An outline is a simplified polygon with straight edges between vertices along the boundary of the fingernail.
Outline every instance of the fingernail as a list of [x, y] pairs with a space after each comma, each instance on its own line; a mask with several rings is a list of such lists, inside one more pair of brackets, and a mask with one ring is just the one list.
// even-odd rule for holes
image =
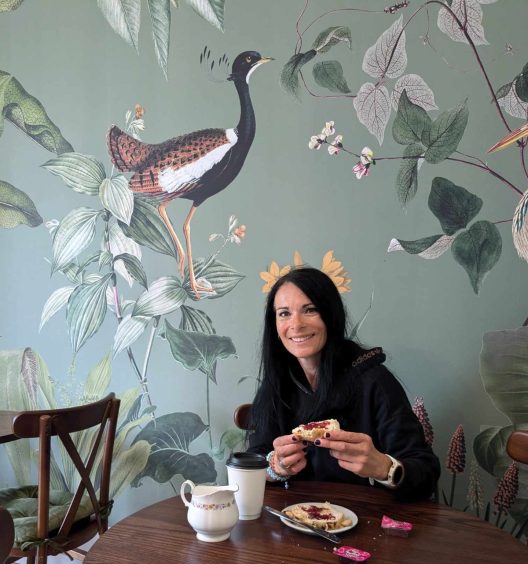
[[330, 438], [330, 433], [328, 432], [327, 431], [324, 435], [325, 438]]
[[320, 446], [321, 442], [319, 439], [316, 439], [314, 442], [314, 443], [316, 446]]
[[303, 444], [304, 446], [308, 446], [308, 441], [304, 440], [303, 439]]
[[293, 442], [297, 442], [298, 440], [299, 439], [295, 436], [293, 436], [292, 439]]

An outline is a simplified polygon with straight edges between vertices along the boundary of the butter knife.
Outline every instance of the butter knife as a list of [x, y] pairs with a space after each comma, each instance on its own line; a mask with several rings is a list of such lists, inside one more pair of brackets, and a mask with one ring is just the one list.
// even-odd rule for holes
[[269, 506], [264, 506], [264, 509], [270, 513], [296, 525], [303, 527], [328, 540], [334, 543], [341, 543], [341, 539], [337, 535], [299, 521], [295, 519], [289, 517], [282, 512], [273, 508]]

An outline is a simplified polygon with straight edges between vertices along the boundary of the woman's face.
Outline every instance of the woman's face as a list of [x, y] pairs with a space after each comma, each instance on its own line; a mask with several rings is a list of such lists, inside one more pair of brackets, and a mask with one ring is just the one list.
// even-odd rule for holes
[[303, 360], [312, 363], [319, 363], [321, 352], [327, 342], [327, 332], [326, 327], [318, 311], [311, 301], [296, 285], [288, 282], [281, 286], [275, 296], [274, 305], [278, 335], [285, 348], [303, 364]]

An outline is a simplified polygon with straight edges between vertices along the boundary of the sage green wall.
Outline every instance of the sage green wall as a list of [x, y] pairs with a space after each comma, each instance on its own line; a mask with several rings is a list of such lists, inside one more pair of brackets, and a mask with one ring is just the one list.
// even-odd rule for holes
[[[232, 213], [248, 228], [242, 244], [227, 244], [218, 258], [246, 277], [222, 298], [185, 302], [204, 311], [211, 319], [217, 334], [231, 338], [237, 354], [218, 360], [216, 383], [209, 384], [213, 448], [218, 448], [223, 432], [232, 427], [233, 408], [253, 397], [264, 299], [260, 275], [275, 261], [281, 266], [293, 264], [295, 250], [309, 264], [319, 267], [325, 253], [331, 249], [350, 277], [350, 292], [342, 294], [353, 320], [358, 321], [368, 308], [373, 293], [372, 307], [358, 334], [365, 345], [383, 345], [391, 369], [403, 383], [411, 400], [422, 395], [435, 431], [434, 449], [443, 461], [451, 435], [459, 423], [464, 426], [469, 451], [474, 437], [487, 425], [508, 426], [509, 420], [495, 408], [478, 375], [483, 333], [519, 327], [528, 316], [526, 263], [518, 257], [511, 238], [511, 221], [496, 224], [502, 238], [502, 254], [476, 295], [467, 275], [449, 251], [433, 261], [402, 252], [386, 253], [391, 239], [416, 240], [442, 231], [427, 202], [434, 177], [444, 177], [484, 200], [478, 218], [494, 222], [511, 219], [520, 195], [480, 168], [446, 160], [438, 164], [424, 163], [419, 172], [417, 195], [403, 210], [394, 187], [400, 160], [379, 160], [367, 177], [357, 180], [352, 170], [358, 159], [345, 153], [330, 157], [325, 147], [311, 152], [307, 142], [331, 119], [346, 148], [356, 154], [369, 145], [376, 157], [401, 156], [404, 147], [395, 142], [391, 132], [396, 113], [393, 109], [382, 144], [358, 121], [352, 99], [316, 85], [311, 75], [312, 62], [302, 68], [313, 97], [301, 86], [298, 101], [279, 85], [282, 69], [295, 51], [297, 21], [305, 5], [304, 0], [227, 0], [223, 34], [183, 3], [173, 8], [167, 81], [157, 63], [146, 2], [143, 6], [138, 53], [113, 31], [94, 2], [75, 0], [23, 1], [17, 10], [0, 13], [0, 69], [13, 75], [41, 104], [76, 152], [95, 156], [111, 174], [105, 136], [111, 124], [124, 125], [125, 112], [139, 103], [145, 108], [143, 142], [157, 143], [183, 133], [211, 127], [234, 127], [238, 120], [238, 100], [231, 82], [212, 82], [198, 61], [205, 44], [216, 57], [226, 52], [232, 62], [239, 52], [253, 49], [276, 60], [253, 73], [250, 88], [257, 121], [256, 136], [243, 169], [229, 187], [203, 204], [192, 221], [194, 257], [209, 257], [222, 243], [208, 240], [211, 233], [225, 233]], [[0, 320], [1, 350], [8, 351], [30, 347], [41, 355], [57, 383], [83, 382], [90, 369], [112, 349], [116, 323], [110, 312], [96, 335], [80, 349], [71, 373], [72, 353], [63, 308], [38, 332], [42, 309], [51, 292], [69, 283], [60, 273], [50, 277], [51, 238], [45, 225], [1, 229]], [[469, 120], [458, 150], [482, 159], [524, 192], [527, 183], [515, 146], [488, 156], [485, 151], [506, 133], [471, 49], [440, 32], [436, 24], [438, 5], [429, 6], [429, 25], [423, 9], [406, 28], [407, 73], [419, 74], [432, 90], [438, 110], [428, 112], [433, 118], [467, 100]], [[0, 178], [28, 194], [46, 223], [82, 206], [102, 208], [96, 198], [75, 192], [41, 165], [55, 157], [6, 120], [0, 143]], [[309, 50], [318, 33], [332, 26], [350, 27], [352, 50], [343, 41], [319, 59], [339, 60], [352, 95], [370, 78], [362, 69], [363, 54], [403, 13], [404, 22], [420, 4], [416, 2], [395, 15], [383, 14], [384, 0], [309, 2], [301, 29], [327, 11], [365, 7], [365, 11], [336, 11], [317, 21], [304, 35], [303, 51]], [[526, 62], [528, 6], [520, 0], [501, 0], [495, 3], [481, 2], [487, 44], [476, 47], [496, 90], [519, 74]], [[193, 412], [206, 421], [206, 380], [203, 372], [187, 370], [172, 357], [167, 341], [155, 338], [148, 369], [148, 384], [157, 417], [174, 412]], [[182, 478], [177, 475], [162, 485], [145, 476], [140, 487], [126, 490], [115, 505], [116, 519], [175, 491]], [[176, 260], [143, 247], [142, 264], [150, 282], [162, 276], [177, 276]], [[112, 360], [111, 389], [119, 393], [138, 384], [124, 351]], [[191, 204], [177, 199], [167, 207], [178, 234]], [[211, 453], [207, 432], [191, 444], [191, 454]], [[149, 332], [131, 346], [139, 364], [143, 364]], [[0, 487], [15, 481], [2, 451]], [[120, 278], [123, 295], [134, 300], [143, 292], [136, 282], [131, 291]], [[226, 478], [222, 457], [215, 459], [219, 482]], [[506, 116], [512, 130], [527, 121]], [[166, 316], [178, 328], [179, 311]], [[441, 485], [447, 489], [450, 477], [444, 472]], [[427, 28], [432, 46], [423, 44]]]

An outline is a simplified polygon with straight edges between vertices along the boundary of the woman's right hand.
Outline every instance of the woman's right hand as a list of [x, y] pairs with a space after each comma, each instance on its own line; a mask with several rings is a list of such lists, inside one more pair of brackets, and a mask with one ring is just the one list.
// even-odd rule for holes
[[305, 468], [307, 464], [305, 453], [306, 441], [301, 441], [295, 436], [291, 434], [275, 438], [273, 442], [274, 458], [274, 465], [276, 473], [285, 476], [292, 476], [297, 474]]

